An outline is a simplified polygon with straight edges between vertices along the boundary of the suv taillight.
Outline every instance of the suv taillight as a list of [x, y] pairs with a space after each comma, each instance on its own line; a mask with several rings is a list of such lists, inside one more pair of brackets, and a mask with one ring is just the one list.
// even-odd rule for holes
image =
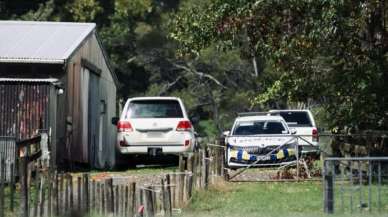
[[180, 121], [177, 126], [176, 131], [190, 131], [192, 128], [192, 123], [191, 125], [190, 121], [186, 120], [187, 121]]
[[129, 121], [119, 121], [117, 124], [117, 128], [118, 132], [132, 132], [133, 130], [132, 126]]
[[315, 128], [313, 128], [312, 133], [312, 141], [314, 142], [318, 142], [319, 140], [318, 130]]

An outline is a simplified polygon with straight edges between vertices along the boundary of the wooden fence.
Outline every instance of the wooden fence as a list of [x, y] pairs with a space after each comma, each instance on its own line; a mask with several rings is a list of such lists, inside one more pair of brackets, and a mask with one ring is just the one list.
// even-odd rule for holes
[[[203, 189], [207, 189], [209, 185], [217, 181], [223, 174], [223, 150], [219, 148], [213, 148], [209, 146], [187, 156], [180, 156], [179, 167], [176, 171], [164, 175], [158, 184], [136, 183], [115, 184], [114, 178], [106, 178], [102, 180], [95, 179], [87, 173], [79, 175], [67, 173], [60, 173], [44, 169], [33, 163], [27, 168], [35, 172], [27, 172], [26, 190], [18, 191], [16, 197], [10, 194], [15, 191], [14, 185], [10, 184], [7, 188], [13, 189], [5, 195], [4, 190], [6, 186], [1, 181], [0, 192], [0, 217], [17, 215], [28, 217], [75, 216], [85, 216], [89, 214], [94, 214], [104, 216], [127, 216], [136, 217], [143, 216], [147, 217], [160, 216], [172, 216], [173, 212], [178, 212], [189, 203], [194, 192]], [[20, 209], [14, 210], [15, 203], [19, 203]], [[3, 199], [7, 197], [7, 204]], [[23, 203], [23, 199], [28, 201]]]

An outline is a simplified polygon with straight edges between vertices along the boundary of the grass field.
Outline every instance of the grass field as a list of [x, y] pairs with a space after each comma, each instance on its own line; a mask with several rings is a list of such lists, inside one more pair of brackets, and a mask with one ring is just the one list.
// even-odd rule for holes
[[[183, 210], [182, 217], [201, 216], [208, 217], [263, 217], [296, 216], [306, 217], [325, 216], [322, 211], [323, 202], [322, 185], [320, 182], [301, 182], [299, 183], [225, 183], [212, 187], [207, 191], [198, 192], [194, 197], [191, 204]], [[388, 216], [388, 207], [385, 207], [381, 214], [364, 211], [360, 214], [341, 213], [333, 216]], [[359, 213], [361, 210], [357, 210], [353, 213]], [[386, 193], [384, 198], [388, 198]]]

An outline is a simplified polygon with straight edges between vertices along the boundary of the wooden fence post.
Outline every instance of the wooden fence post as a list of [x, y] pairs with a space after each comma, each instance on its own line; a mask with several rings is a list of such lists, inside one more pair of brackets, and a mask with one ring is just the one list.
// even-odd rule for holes
[[125, 186], [124, 201], [123, 212], [123, 216], [128, 216], [129, 214], [128, 210], [129, 204], [129, 187], [127, 183]]
[[65, 187], [64, 192], [65, 193], [64, 206], [65, 214], [67, 214], [69, 210], [69, 174], [65, 174], [64, 179], [64, 184], [65, 182], [64, 187]]
[[82, 205], [82, 189], [81, 191], [82, 185], [82, 179], [81, 177], [77, 177], [77, 188], [78, 192], [77, 196], [78, 200], [77, 198], [77, 204], [78, 208], [77, 210], [80, 214], [83, 208]]
[[193, 186], [193, 174], [189, 172], [186, 175], [187, 184], [186, 185], [186, 192], [187, 192], [186, 196], [186, 200], [188, 201], [190, 200], [192, 196]]
[[102, 215], [101, 208], [101, 204], [102, 200], [101, 195], [101, 183], [99, 182], [97, 182], [96, 187], [97, 188], [96, 191], [96, 199], [95, 203], [96, 213], [100, 215]]
[[176, 174], [171, 174], [170, 178], [171, 178], [170, 180], [172, 185], [174, 185], [173, 189], [172, 187], [171, 190], [171, 204], [173, 208], [176, 208], [177, 207], [176, 202], [177, 185], [176, 178]]
[[162, 186], [165, 184], [165, 185], [163, 188], [163, 206], [165, 211], [165, 215], [168, 217], [172, 216], [172, 209], [171, 192], [171, 187], [170, 176], [168, 173], [165, 178], [167, 178], [166, 179], [165, 183], [163, 183], [162, 182]]
[[5, 178], [6, 174], [5, 167], [5, 162], [3, 157], [1, 157], [0, 162], [0, 169], [1, 167], [0, 176], [0, 217], [4, 217], [5, 213], [5, 209], [4, 211], [5, 206], [4, 201], [5, 203], [4, 196], [5, 198], [4, 191]]
[[68, 178], [69, 186], [69, 211], [71, 211], [70, 209], [73, 209], [74, 201], [74, 197], [73, 193], [74, 195], [73, 182], [73, 178], [71, 174], [69, 174]]
[[26, 157], [21, 157], [20, 160], [20, 175], [21, 189], [21, 193], [20, 202], [21, 200], [20, 206], [21, 216], [24, 217], [29, 217], [29, 207], [28, 200], [29, 200], [28, 193], [28, 161]]
[[44, 216], [45, 202], [45, 177], [46, 176], [42, 175], [40, 181], [40, 185], [39, 202], [39, 206], [40, 204], [39, 208], [40, 212], [39, 211], [39, 216], [43, 217]]
[[55, 216], [59, 216], [60, 210], [59, 205], [60, 207], [59, 190], [59, 176], [57, 172], [55, 172], [54, 179], [54, 201], [55, 205], [54, 206], [55, 212]]
[[101, 183], [101, 213], [102, 215], [106, 215], [106, 195], [105, 191], [106, 187], [105, 184], [107, 183]]
[[59, 181], [59, 186], [58, 199], [58, 203], [59, 215], [63, 215], [65, 212], [66, 211], [64, 205], [64, 187], [64, 177], [65, 177], [63, 172], [61, 172], [58, 177], [59, 178], [58, 183]]
[[47, 216], [50, 217], [52, 216], [52, 194], [53, 184], [53, 180], [52, 175], [51, 177], [52, 172], [53, 171], [49, 170], [48, 183], [48, 190], [47, 195], [48, 193], [47, 204]]
[[129, 198], [130, 196], [129, 201], [129, 215], [127, 216], [131, 217], [135, 217], [134, 216], [136, 212], [136, 183], [131, 183], [130, 186], [130, 190], [129, 188], [130, 193]]
[[324, 178], [323, 176], [324, 180], [324, 212], [327, 214], [333, 214], [334, 212], [334, 184], [333, 175], [327, 170], [329, 161], [324, 161], [324, 172], [323, 170]]
[[10, 209], [12, 213], [14, 210], [14, 205], [15, 189], [15, 164], [13, 163], [11, 163], [10, 170], [11, 168], [10, 174], [11, 178], [10, 176]]
[[108, 195], [107, 202], [108, 212], [113, 214], [114, 212], [114, 206], [115, 204], [113, 184], [113, 180], [114, 179], [110, 178], [106, 180], [106, 191], [107, 197]]
[[34, 200], [35, 200], [32, 209], [33, 207], [33, 216], [36, 217], [38, 216], [39, 199], [40, 189], [40, 182], [39, 182], [40, 180], [38, 174], [37, 174], [35, 178], [35, 184], [34, 182], [35, 191], [35, 195]]
[[145, 217], [154, 217], [153, 201], [151, 188], [150, 186], [146, 186], [142, 189], [143, 195], [143, 200]]
[[96, 204], [96, 181], [93, 179], [91, 183], [91, 195], [90, 206], [91, 210], [94, 210], [95, 211], [97, 207]]
[[117, 186], [113, 186], [114, 192], [114, 209], [113, 213], [117, 215], [119, 214], [119, 205], [120, 199], [119, 194], [120, 194], [119, 190], [119, 186], [115, 185]]
[[90, 208], [89, 187], [89, 175], [87, 174], [83, 174], [83, 208], [85, 213], [89, 214]]

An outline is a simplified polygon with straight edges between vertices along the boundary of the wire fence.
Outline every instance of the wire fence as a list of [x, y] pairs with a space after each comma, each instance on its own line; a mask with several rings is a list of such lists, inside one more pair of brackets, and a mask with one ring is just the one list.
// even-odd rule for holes
[[324, 212], [329, 213], [340, 212], [344, 213], [365, 212], [383, 212], [387, 213], [388, 209], [388, 157], [353, 157], [349, 158], [326, 158], [324, 162], [323, 184], [324, 188]]

